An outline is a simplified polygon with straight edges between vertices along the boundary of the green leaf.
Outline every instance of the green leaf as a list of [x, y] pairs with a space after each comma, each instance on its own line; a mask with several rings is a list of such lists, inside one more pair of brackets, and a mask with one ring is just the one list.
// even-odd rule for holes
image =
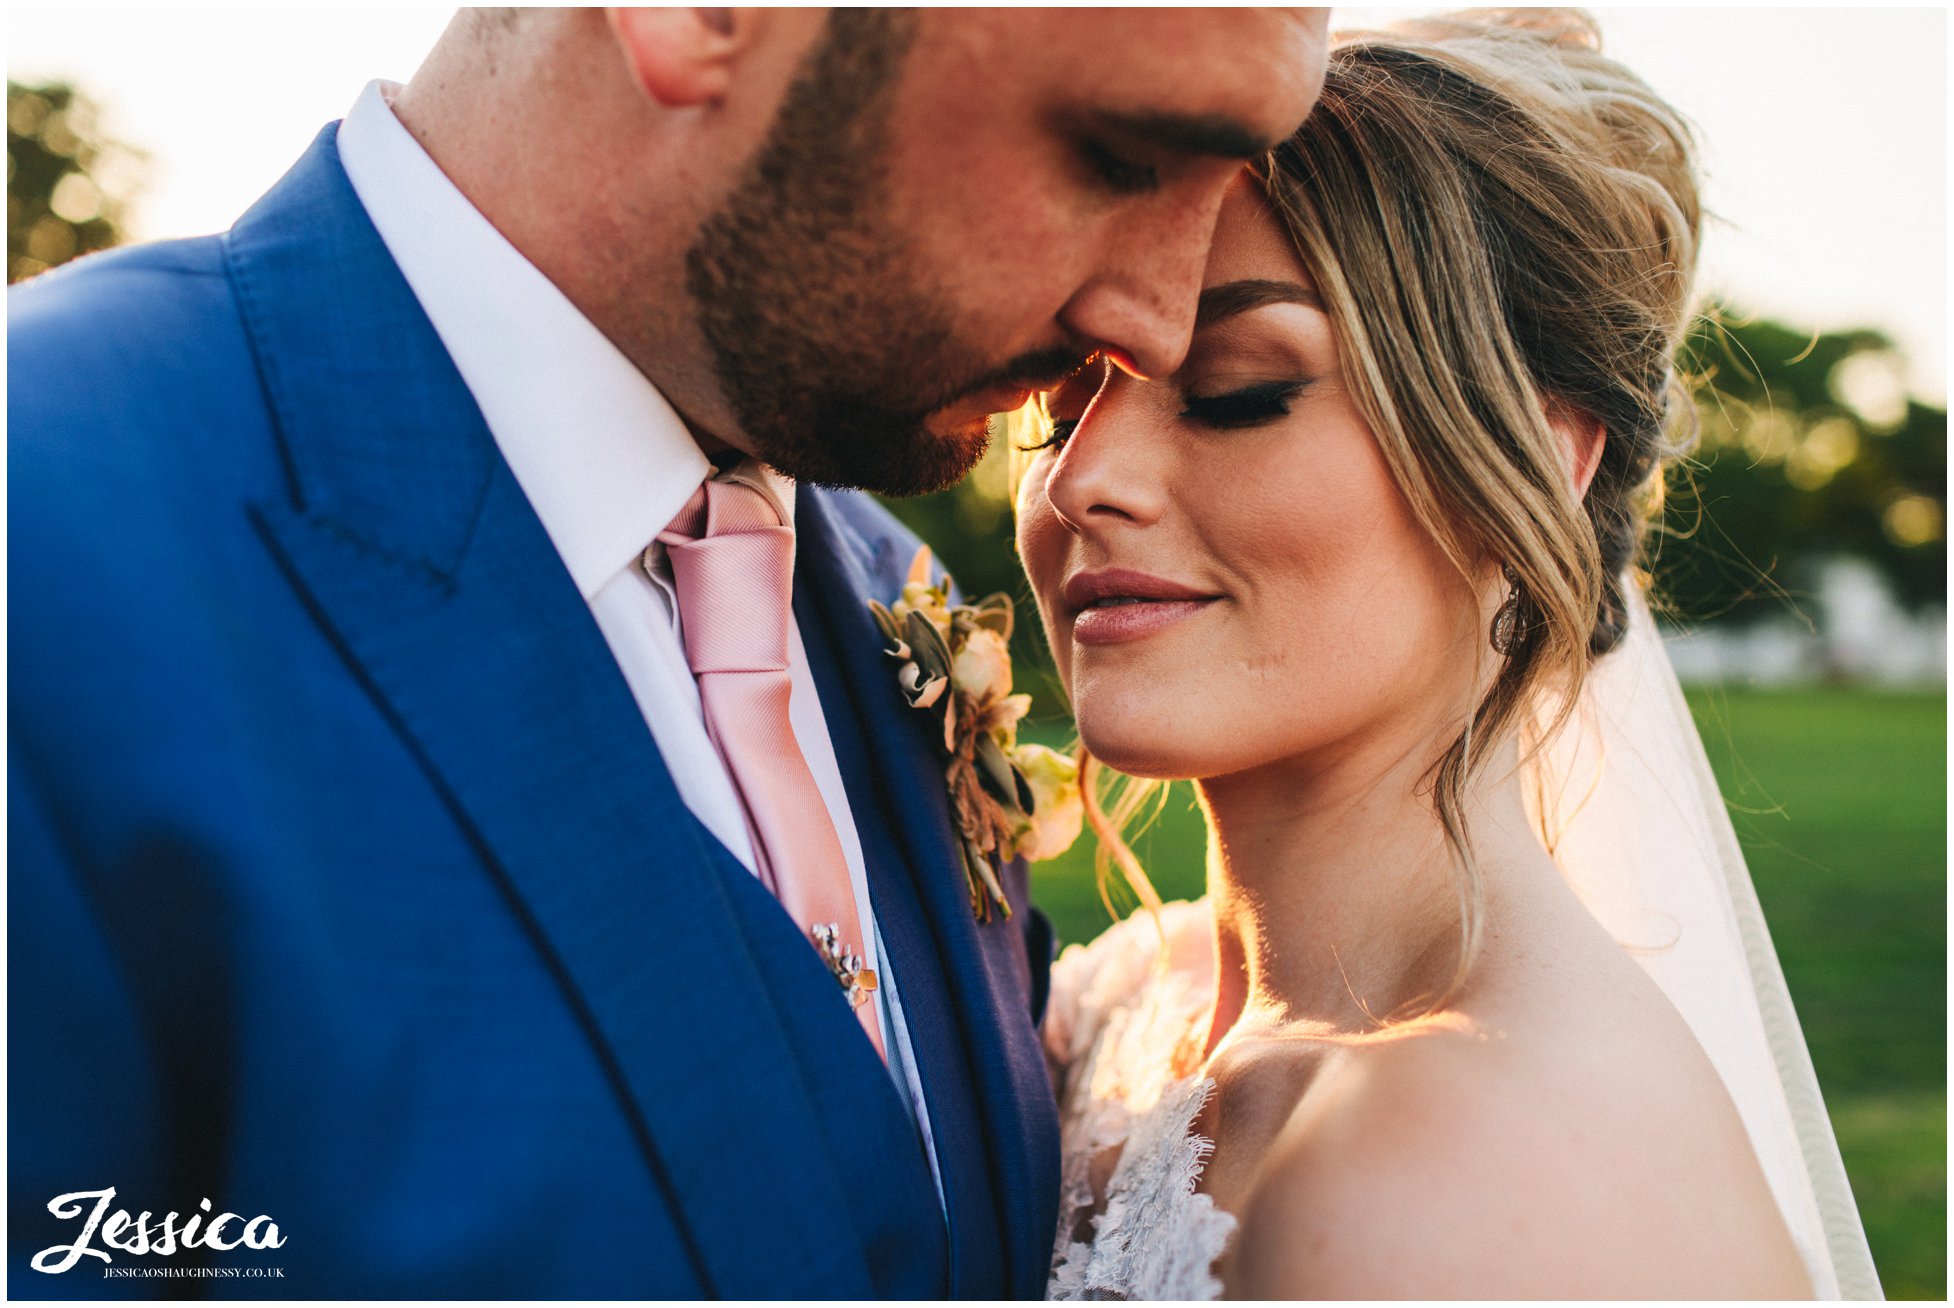
[[1014, 762], [1011, 769], [1018, 792], [1020, 808], [1027, 818], [1036, 814], [1036, 800], [1035, 793], [1023, 772]]
[[939, 676], [949, 677], [952, 667], [952, 656], [940, 633], [932, 622], [922, 614], [912, 610], [907, 616], [904, 634], [926, 679]]
[[997, 744], [987, 733], [977, 739], [974, 757], [980, 782], [1007, 810], [1015, 809], [1020, 817], [1030, 812], [1020, 801], [1020, 787], [1025, 784]]

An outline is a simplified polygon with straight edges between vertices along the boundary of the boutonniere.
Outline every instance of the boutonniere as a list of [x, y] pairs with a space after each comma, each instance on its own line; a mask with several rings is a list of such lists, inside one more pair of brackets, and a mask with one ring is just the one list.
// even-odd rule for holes
[[1064, 852], [1080, 835], [1084, 815], [1076, 762], [1042, 745], [1016, 741], [1017, 724], [1030, 708], [1031, 696], [1012, 693], [1012, 672], [1008, 646], [1014, 623], [1013, 601], [1002, 592], [970, 605], [949, 604], [950, 578], [930, 584], [930, 551], [920, 549], [899, 598], [890, 606], [869, 602], [887, 643], [886, 652], [898, 663], [897, 682], [911, 708], [940, 715], [947, 779], [973, 911], [981, 923], [995, 912], [1012, 915], [996, 872], [1000, 862], [1013, 858], [1046, 859]]

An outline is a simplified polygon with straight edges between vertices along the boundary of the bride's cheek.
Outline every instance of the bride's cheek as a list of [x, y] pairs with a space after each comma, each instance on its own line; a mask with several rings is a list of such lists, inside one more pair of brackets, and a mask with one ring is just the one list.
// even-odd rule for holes
[[1057, 583], [1062, 543], [1062, 529], [1044, 492], [1044, 472], [1050, 461], [1042, 456], [1037, 467], [1027, 474], [1018, 499], [1016, 544], [1021, 563], [1032, 585], [1042, 611]]

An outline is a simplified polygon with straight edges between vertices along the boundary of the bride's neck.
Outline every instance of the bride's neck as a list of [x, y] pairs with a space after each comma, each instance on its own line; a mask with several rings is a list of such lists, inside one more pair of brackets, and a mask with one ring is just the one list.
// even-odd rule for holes
[[[1433, 807], [1428, 782], [1428, 748], [1371, 760], [1346, 758], [1327, 764], [1292, 763], [1200, 783], [1199, 792], [1208, 820], [1208, 890], [1217, 923], [1218, 996], [1207, 1047], [1211, 1051], [1244, 1015], [1344, 1034], [1375, 1030], [1380, 1019], [1403, 1014], [1447, 989], [1459, 959], [1459, 865]], [[1497, 848], [1528, 829], [1516, 775], [1517, 747], [1509, 743], [1482, 766], [1466, 797], [1466, 815], [1482, 868], [1499, 859]]]

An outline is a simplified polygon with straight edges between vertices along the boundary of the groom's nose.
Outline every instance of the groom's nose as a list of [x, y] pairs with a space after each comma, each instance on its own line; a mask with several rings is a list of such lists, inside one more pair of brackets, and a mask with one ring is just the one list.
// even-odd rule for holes
[[1150, 379], [1170, 375], [1181, 366], [1190, 344], [1198, 296], [1219, 209], [1221, 194], [1219, 187], [1199, 203], [1178, 205], [1143, 222], [1120, 226], [1091, 275], [1060, 311], [1060, 323], [1073, 338], [1109, 354], [1124, 369]]

